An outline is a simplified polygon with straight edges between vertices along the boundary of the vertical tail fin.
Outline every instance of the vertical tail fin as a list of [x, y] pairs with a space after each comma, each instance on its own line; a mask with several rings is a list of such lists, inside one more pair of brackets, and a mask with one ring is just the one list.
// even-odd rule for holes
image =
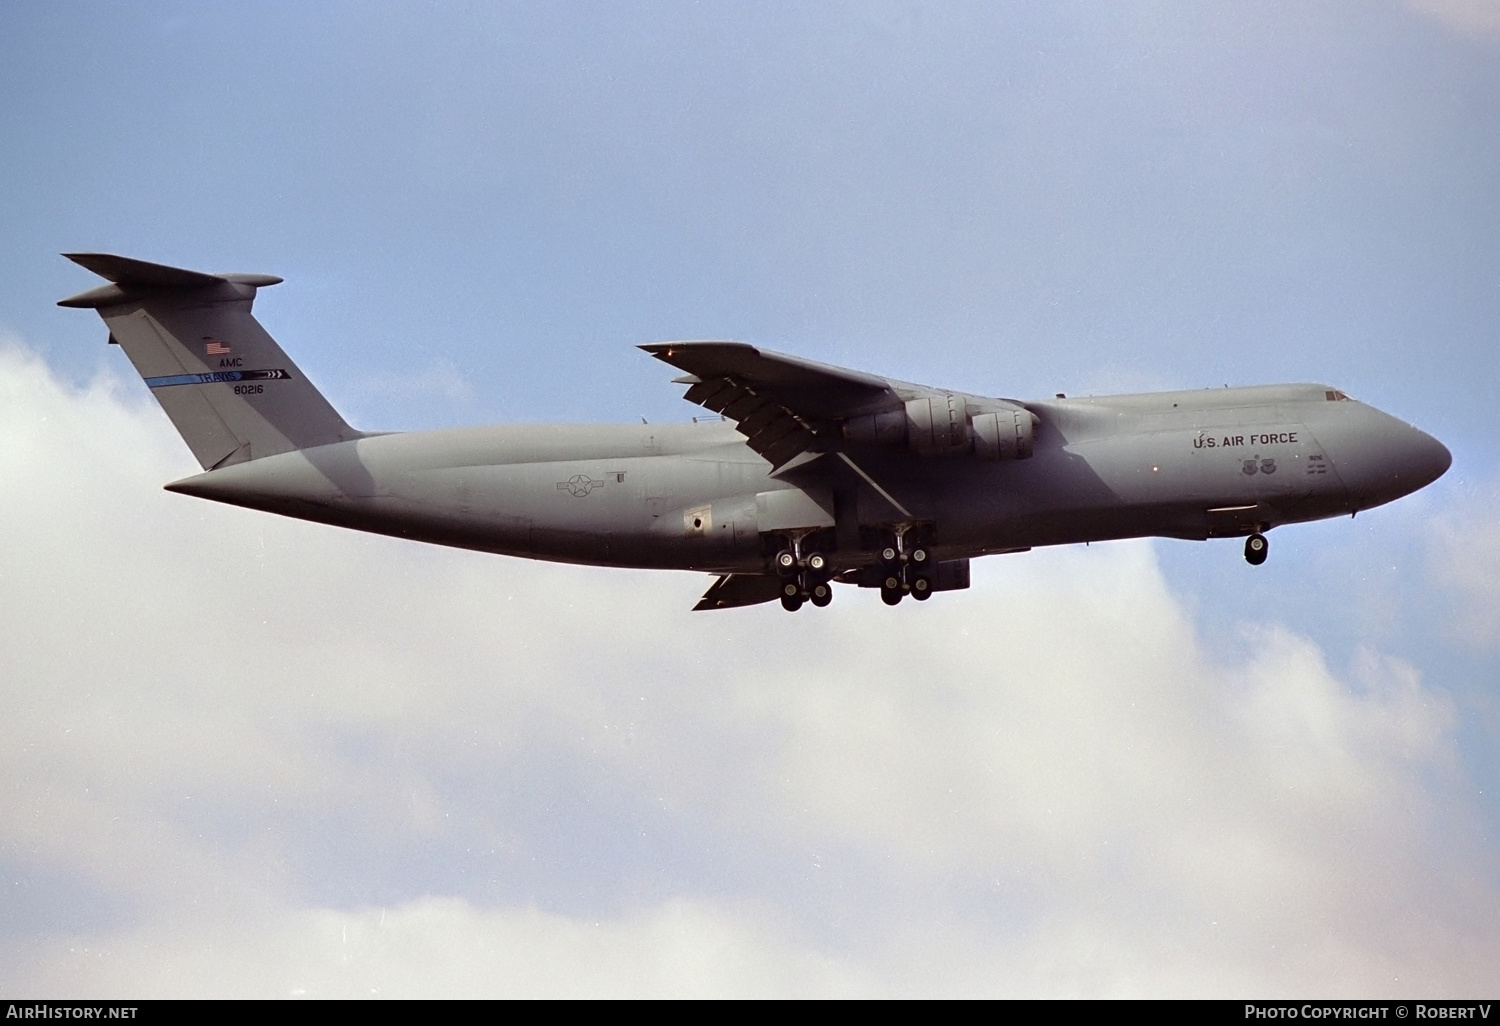
[[281, 282], [271, 275], [202, 273], [105, 254], [63, 254], [113, 283], [60, 301], [59, 306], [96, 309], [109, 328], [111, 341], [120, 344], [205, 471], [270, 455], [362, 437], [329, 404], [250, 313], [257, 288]]

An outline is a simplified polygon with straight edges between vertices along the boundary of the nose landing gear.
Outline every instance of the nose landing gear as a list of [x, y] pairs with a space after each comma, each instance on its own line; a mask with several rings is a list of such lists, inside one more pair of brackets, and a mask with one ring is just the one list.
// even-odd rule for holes
[[1258, 532], [1247, 538], [1244, 551], [1244, 557], [1250, 565], [1258, 566], [1264, 563], [1268, 556], [1268, 539], [1262, 534]]

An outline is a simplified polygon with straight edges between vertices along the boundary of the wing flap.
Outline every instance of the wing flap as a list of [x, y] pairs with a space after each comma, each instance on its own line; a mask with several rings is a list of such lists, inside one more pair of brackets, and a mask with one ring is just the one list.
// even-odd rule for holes
[[[732, 388], [731, 383], [723, 378], [715, 378], [705, 381], [701, 381], [691, 386], [685, 394], [685, 398], [689, 401], [717, 412], [722, 412], [723, 404], [714, 405], [719, 393]], [[740, 394], [735, 390], [734, 395]]]
[[761, 454], [772, 464], [773, 468], [780, 469], [796, 457], [807, 451], [809, 441], [801, 434], [788, 436], [773, 444], [767, 446]]
[[688, 373], [678, 381], [689, 385], [684, 398], [733, 421], [749, 446], [778, 468], [805, 451], [836, 444], [840, 434], [836, 422], [854, 414], [893, 407], [903, 401], [891, 381], [880, 377], [765, 350], [744, 343], [727, 341], [697, 341], [648, 344], [639, 347], [658, 359]]

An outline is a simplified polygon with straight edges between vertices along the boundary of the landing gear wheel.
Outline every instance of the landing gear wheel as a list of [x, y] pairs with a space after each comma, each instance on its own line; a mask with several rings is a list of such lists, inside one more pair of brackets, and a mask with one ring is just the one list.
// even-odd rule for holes
[[1255, 533], [1246, 540], [1244, 555], [1246, 560], [1249, 564], [1257, 566], [1263, 564], [1268, 556], [1268, 540], [1263, 534]]
[[899, 565], [900, 561], [900, 553], [896, 546], [888, 543], [879, 550], [878, 557], [881, 564], [888, 567]]
[[826, 570], [828, 562], [826, 556], [820, 553], [812, 553], [806, 557], [805, 564], [808, 570], [817, 573], [821, 573]]
[[[799, 592], [804, 598], [809, 598], [817, 605], [826, 605], [831, 598], [831, 584], [826, 576], [815, 572], [811, 570], [807, 570], [798, 575], [796, 581]], [[784, 592], [791, 587], [789, 582], [784, 588]]]
[[905, 592], [900, 571], [896, 569], [887, 569], [881, 579], [881, 595], [883, 603], [893, 606], [899, 604], [904, 596]]
[[797, 570], [797, 557], [791, 549], [783, 549], [776, 553], [773, 559], [773, 564], [777, 572], [784, 576], [794, 575]]
[[803, 600], [800, 594], [789, 595], [782, 594], [781, 599], [781, 603], [784, 609], [790, 612], [794, 612], [800, 609], [803, 603]]
[[930, 553], [926, 546], [918, 545], [913, 547], [909, 551], [908, 558], [910, 565], [917, 567], [925, 567], [928, 563], [930, 557]]

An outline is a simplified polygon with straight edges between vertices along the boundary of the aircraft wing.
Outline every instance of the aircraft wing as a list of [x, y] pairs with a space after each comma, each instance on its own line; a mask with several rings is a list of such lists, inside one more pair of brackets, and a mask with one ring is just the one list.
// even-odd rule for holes
[[658, 359], [688, 373], [674, 381], [690, 386], [684, 398], [733, 420], [752, 448], [778, 469], [805, 450], [823, 451], [837, 443], [840, 435], [832, 423], [850, 416], [899, 406], [903, 399], [894, 382], [878, 376], [827, 365], [733, 341], [691, 341], [647, 344], [639, 347]]

